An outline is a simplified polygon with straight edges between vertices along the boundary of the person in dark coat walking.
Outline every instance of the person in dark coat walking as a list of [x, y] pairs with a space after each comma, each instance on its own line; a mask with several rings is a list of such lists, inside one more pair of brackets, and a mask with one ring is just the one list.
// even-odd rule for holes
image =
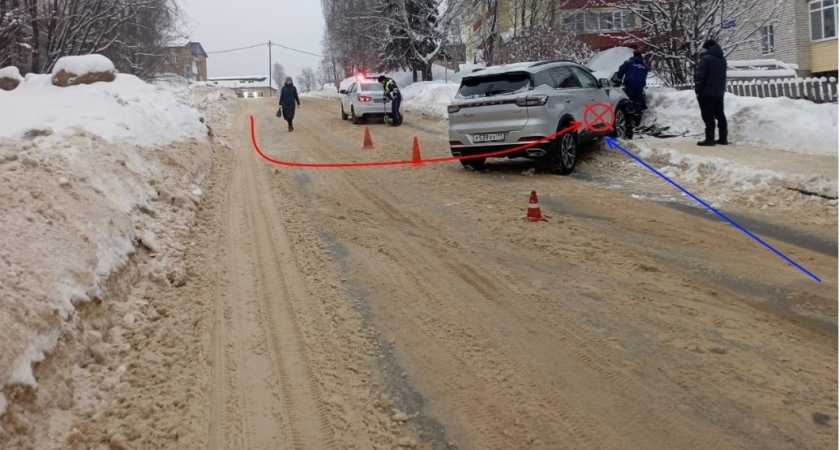
[[288, 122], [288, 131], [290, 132], [294, 130], [293, 121], [295, 114], [296, 106], [300, 107], [300, 102], [297, 90], [293, 83], [292, 77], [287, 77], [283, 86], [280, 91], [280, 97], [279, 101], [282, 111], [283, 118]]
[[641, 51], [635, 50], [631, 58], [624, 62], [619, 68], [617, 76], [618, 80], [622, 82], [624, 86], [624, 91], [631, 102], [628, 113], [633, 121], [633, 126], [637, 127], [641, 124], [642, 114], [645, 107], [645, 90], [647, 77], [649, 69], [642, 56]]
[[[722, 48], [713, 40], [708, 40], [702, 45], [701, 57], [696, 68], [695, 79], [695, 92], [697, 96], [702, 118], [705, 124], [705, 139], [697, 144], [703, 146], [728, 145], [728, 126], [724, 111], [724, 96], [726, 91], [727, 73], [727, 62], [724, 56]], [[719, 139], [715, 141], [715, 130], [716, 124], [719, 132]]]

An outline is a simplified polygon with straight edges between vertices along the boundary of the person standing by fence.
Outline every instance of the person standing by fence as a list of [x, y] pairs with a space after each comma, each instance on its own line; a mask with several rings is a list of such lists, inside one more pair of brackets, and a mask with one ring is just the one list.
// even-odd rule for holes
[[[695, 74], [695, 90], [705, 127], [705, 139], [696, 144], [701, 146], [728, 145], [728, 126], [724, 111], [724, 96], [726, 91], [727, 75], [727, 64], [722, 48], [712, 39], [705, 41], [701, 51], [701, 57], [698, 63]], [[719, 139], [715, 141], [715, 132], [716, 124], [719, 132]]]

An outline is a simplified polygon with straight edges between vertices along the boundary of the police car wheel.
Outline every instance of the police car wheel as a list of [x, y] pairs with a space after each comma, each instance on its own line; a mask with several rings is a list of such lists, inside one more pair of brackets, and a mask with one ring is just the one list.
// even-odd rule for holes
[[349, 117], [345, 112], [342, 104], [341, 109], [341, 116], [342, 120], [348, 120]]
[[355, 124], [360, 124], [362, 121], [362, 117], [357, 116], [353, 107], [351, 105], [351, 113], [352, 123]]

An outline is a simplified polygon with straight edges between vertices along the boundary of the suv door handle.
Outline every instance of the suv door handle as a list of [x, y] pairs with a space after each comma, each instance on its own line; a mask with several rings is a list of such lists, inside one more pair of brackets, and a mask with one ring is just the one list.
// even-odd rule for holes
[[590, 101], [594, 101], [596, 99], [594, 97], [590, 97], [589, 99]]
[[566, 99], [565, 100], [566, 103], [571, 103], [572, 101], [573, 100], [568, 98]]

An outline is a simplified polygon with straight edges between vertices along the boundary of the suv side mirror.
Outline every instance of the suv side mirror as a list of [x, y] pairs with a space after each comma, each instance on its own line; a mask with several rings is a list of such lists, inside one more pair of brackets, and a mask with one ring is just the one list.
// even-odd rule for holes
[[340, 94], [347, 94], [347, 90], [342, 89], [342, 90], [339, 91]]
[[605, 78], [601, 78], [600, 80], [599, 78], [599, 83], [602, 88], [610, 87], [610, 83], [609, 79]]

